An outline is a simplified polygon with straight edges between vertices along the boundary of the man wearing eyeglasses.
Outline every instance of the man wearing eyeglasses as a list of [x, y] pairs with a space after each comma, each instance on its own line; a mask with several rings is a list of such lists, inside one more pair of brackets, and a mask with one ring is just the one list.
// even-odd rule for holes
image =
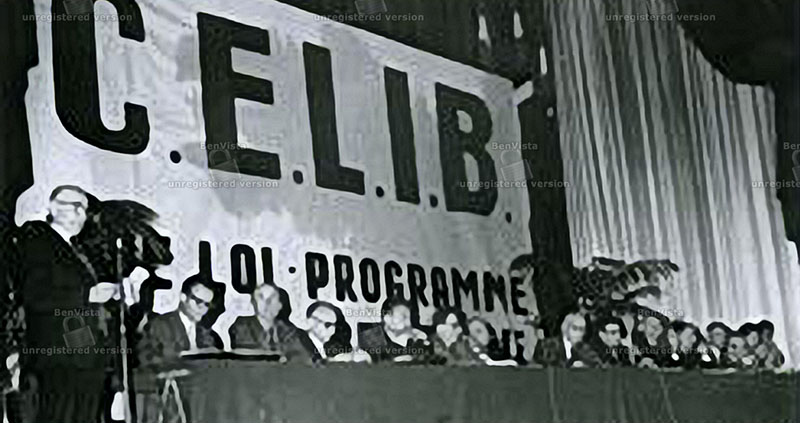
[[99, 324], [99, 304], [113, 296], [113, 283], [99, 283], [92, 267], [76, 240], [86, 221], [89, 195], [77, 186], [59, 186], [50, 195], [46, 222], [36, 221], [23, 224], [17, 246], [20, 259], [18, 268], [26, 327], [24, 347], [20, 358], [21, 368], [20, 388], [32, 405], [26, 412], [30, 421], [99, 422], [101, 418], [106, 357], [96, 349], [104, 344]]
[[179, 361], [181, 352], [214, 349], [222, 350], [223, 344], [219, 336], [211, 327], [212, 322], [206, 322], [204, 318], [208, 313], [214, 301], [214, 291], [198, 276], [192, 276], [183, 283], [179, 306], [177, 310], [162, 315], [152, 314], [145, 325], [139, 348], [139, 358], [141, 365], [152, 366], [174, 365]]

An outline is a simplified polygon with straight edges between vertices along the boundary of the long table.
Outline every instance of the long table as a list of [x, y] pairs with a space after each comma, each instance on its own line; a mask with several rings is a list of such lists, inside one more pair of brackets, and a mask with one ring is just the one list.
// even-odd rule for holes
[[[211, 360], [192, 366], [190, 375], [176, 379], [189, 422], [197, 423], [326, 422], [370, 423], [473, 422], [561, 422], [565, 423], [642, 422], [652, 423], [695, 422], [777, 423], [798, 421], [798, 379], [795, 373], [779, 374], [770, 373], [711, 375], [695, 372], [667, 373], [641, 369], [553, 369], [465, 368], [332, 365], [317, 367], [223, 360]], [[144, 422], [156, 421], [160, 381], [154, 381], [151, 374], [140, 372], [136, 375], [138, 420]]]

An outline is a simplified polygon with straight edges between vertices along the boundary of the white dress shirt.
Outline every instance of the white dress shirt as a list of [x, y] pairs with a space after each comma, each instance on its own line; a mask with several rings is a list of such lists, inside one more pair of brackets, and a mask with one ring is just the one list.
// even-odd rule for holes
[[316, 337], [312, 332], [309, 332], [308, 335], [317, 350], [322, 358], [325, 359], [327, 358], [324, 346], [324, 342], [323, 342]]
[[185, 328], [189, 341], [189, 349], [194, 350], [198, 349], [196, 336], [197, 332], [197, 324], [187, 317], [183, 312], [179, 311], [179, 316]]
[[565, 337], [564, 336], [563, 340], [567, 362], [571, 359], [572, 353], [572, 345], [570, 341]]

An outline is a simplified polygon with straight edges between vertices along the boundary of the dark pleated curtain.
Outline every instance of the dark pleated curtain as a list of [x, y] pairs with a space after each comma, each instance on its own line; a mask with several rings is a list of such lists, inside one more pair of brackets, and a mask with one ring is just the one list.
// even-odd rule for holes
[[770, 319], [776, 326], [776, 340], [789, 357], [800, 355], [800, 321], [794, 312], [800, 304], [799, 270], [794, 246], [786, 240], [780, 206], [773, 187], [753, 186], [765, 181], [775, 181], [776, 145], [773, 92], [769, 88], [734, 84], [717, 73], [687, 37], [674, 16], [672, 21], [619, 21], [613, 16], [671, 12], [669, 2], [630, 0], [547, 0], [547, 9], [552, 25], [558, 104], [565, 179], [571, 183], [567, 195], [574, 262], [580, 267], [598, 255], [626, 259], [669, 258], [681, 266], [679, 275], [667, 283], [668, 295], [662, 300], [667, 311], [704, 326], [717, 318], [734, 325], [761, 318]]

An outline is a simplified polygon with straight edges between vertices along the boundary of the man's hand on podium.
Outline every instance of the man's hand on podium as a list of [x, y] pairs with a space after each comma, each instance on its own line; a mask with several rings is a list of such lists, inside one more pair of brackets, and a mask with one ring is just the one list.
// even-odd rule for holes
[[123, 279], [123, 286], [125, 297], [125, 303], [130, 306], [139, 302], [140, 300], [140, 290], [143, 283], [150, 275], [148, 271], [141, 267], [137, 266], [127, 278]]
[[6, 367], [11, 376], [11, 385], [7, 391], [18, 391], [20, 383], [20, 365], [19, 360], [20, 356], [18, 352], [12, 352], [6, 359]]
[[[142, 267], [136, 267], [128, 277], [124, 278], [121, 285], [125, 295], [125, 301], [126, 305], [130, 306], [139, 302], [140, 298], [140, 289], [142, 284], [149, 276], [149, 272]], [[89, 301], [93, 303], [105, 303], [112, 300], [119, 300], [121, 297], [120, 284], [109, 282], [100, 282], [91, 288], [89, 296]]]

